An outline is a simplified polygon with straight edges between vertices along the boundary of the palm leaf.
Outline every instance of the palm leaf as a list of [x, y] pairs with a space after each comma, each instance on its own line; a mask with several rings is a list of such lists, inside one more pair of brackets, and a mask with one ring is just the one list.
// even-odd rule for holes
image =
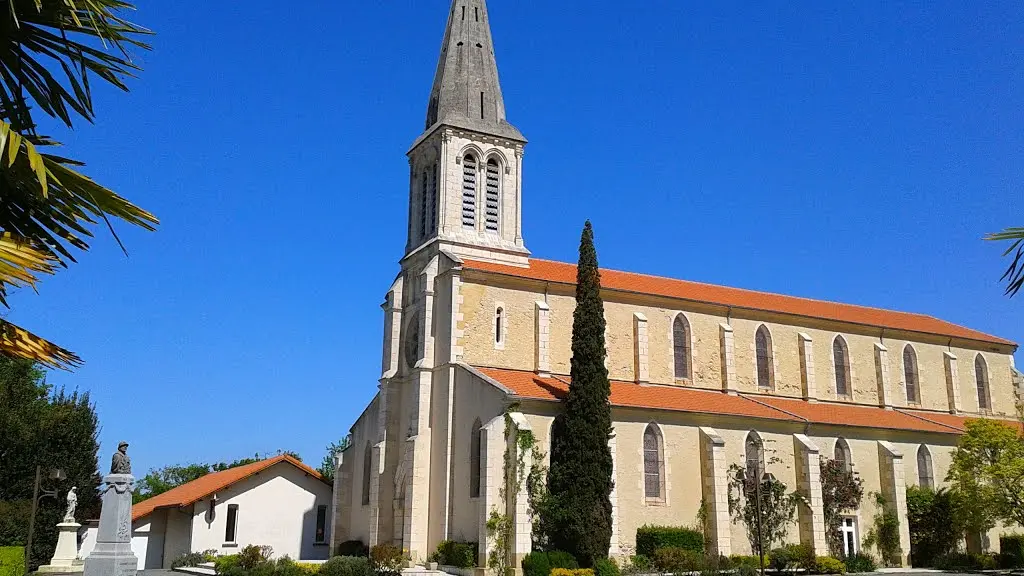
[[1024, 285], [1024, 227], [1011, 227], [1000, 232], [987, 235], [985, 239], [991, 241], [1011, 241], [1010, 245], [1003, 253], [1004, 257], [1013, 254], [1013, 258], [1006, 271], [999, 280], [1007, 282], [1006, 294], [1011, 297], [1017, 294]]
[[51, 368], [68, 370], [81, 365], [83, 361], [77, 355], [22, 328], [4, 320], [0, 320], [0, 354], [29, 359]]

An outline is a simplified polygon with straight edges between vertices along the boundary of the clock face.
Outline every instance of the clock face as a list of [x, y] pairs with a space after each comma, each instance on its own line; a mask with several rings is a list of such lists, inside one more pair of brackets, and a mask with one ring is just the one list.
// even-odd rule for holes
[[405, 355], [407, 364], [410, 368], [414, 367], [419, 358], [420, 350], [420, 324], [418, 314], [415, 314], [409, 325], [405, 341]]

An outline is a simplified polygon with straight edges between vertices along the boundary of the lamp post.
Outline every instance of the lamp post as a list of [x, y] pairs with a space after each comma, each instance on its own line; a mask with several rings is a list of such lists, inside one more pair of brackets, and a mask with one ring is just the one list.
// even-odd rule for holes
[[[58, 495], [58, 489], [49, 490], [45, 490], [40, 494], [42, 466], [37, 465], [35, 475], [32, 501], [27, 540], [25, 551], [25, 566], [26, 574], [28, 574], [31, 554], [35, 520], [39, 501], [46, 497], [51, 497], [56, 498]], [[60, 481], [67, 478], [62, 470], [54, 468], [49, 471], [48, 478]]]

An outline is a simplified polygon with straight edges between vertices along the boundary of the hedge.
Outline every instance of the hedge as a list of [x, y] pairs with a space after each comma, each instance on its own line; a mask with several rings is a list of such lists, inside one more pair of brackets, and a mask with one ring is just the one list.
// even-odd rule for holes
[[319, 572], [319, 576], [371, 576], [371, 571], [368, 558], [364, 556], [353, 557], [345, 556], [335, 556], [321, 566]]
[[0, 547], [0, 576], [24, 576], [25, 572], [24, 557], [25, 552], [24, 547], [18, 546], [12, 546], [10, 547]]
[[678, 548], [703, 553], [705, 549], [703, 533], [695, 530], [681, 527], [655, 526], [645, 526], [637, 529], [636, 538], [636, 553], [653, 559], [656, 550], [663, 548]]
[[819, 574], [846, 574], [846, 567], [843, 562], [835, 558], [825, 556], [816, 558], [816, 572]]
[[447, 540], [440, 542], [436, 551], [428, 557], [428, 561], [437, 563], [440, 565], [452, 566], [460, 568], [472, 568], [477, 566], [477, 556], [478, 546], [474, 543], [464, 543]]
[[336, 556], [369, 557], [369, 547], [360, 540], [349, 540], [338, 544], [336, 551]]
[[550, 576], [553, 569], [574, 569], [578, 568], [578, 564], [576, 560], [572, 555], [565, 552], [557, 551], [550, 552], [534, 552], [526, 555], [522, 561], [522, 565], [524, 576]]
[[1020, 568], [1024, 567], [1024, 535], [1020, 534], [1009, 534], [1000, 536], [1000, 563], [1002, 568]]

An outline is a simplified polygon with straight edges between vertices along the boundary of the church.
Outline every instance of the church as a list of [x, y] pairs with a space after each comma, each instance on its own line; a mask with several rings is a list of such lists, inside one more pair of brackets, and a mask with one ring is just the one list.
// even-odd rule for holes
[[[857, 552], [877, 510], [869, 492], [881, 492], [899, 515], [903, 564], [909, 564], [910, 543], [905, 493], [908, 485], [941, 486], [967, 418], [1015, 419], [1020, 377], [1014, 366], [1015, 342], [923, 315], [759, 292], [628, 272], [601, 270], [614, 436], [610, 441], [614, 464], [612, 557], [632, 555], [637, 528], [646, 524], [692, 526], [701, 511], [708, 545], [720, 555], [751, 553], [744, 527], [729, 520], [727, 474], [732, 463], [766, 462], [768, 472], [805, 497], [787, 540], [811, 545], [818, 555], [828, 555], [819, 476], [820, 457], [839, 459], [865, 482], [862, 508], [842, 521], [846, 549]], [[516, 563], [532, 549], [531, 523], [524, 489], [503, 497], [505, 453], [517, 451], [514, 433], [529, 430], [546, 454], [552, 422], [568, 389], [576, 265], [531, 257], [523, 237], [522, 212], [525, 137], [506, 117], [485, 0], [453, 0], [422, 132], [409, 149], [408, 238], [399, 273], [384, 297], [382, 361], [378, 393], [351, 427], [351, 446], [337, 459], [331, 545], [357, 539], [370, 546], [394, 542], [420, 563], [444, 540], [479, 543], [480, 567], [488, 564], [487, 518], [493, 509], [512, 516], [511, 553]], [[998, 547], [999, 528], [981, 539], [991, 550]]]

